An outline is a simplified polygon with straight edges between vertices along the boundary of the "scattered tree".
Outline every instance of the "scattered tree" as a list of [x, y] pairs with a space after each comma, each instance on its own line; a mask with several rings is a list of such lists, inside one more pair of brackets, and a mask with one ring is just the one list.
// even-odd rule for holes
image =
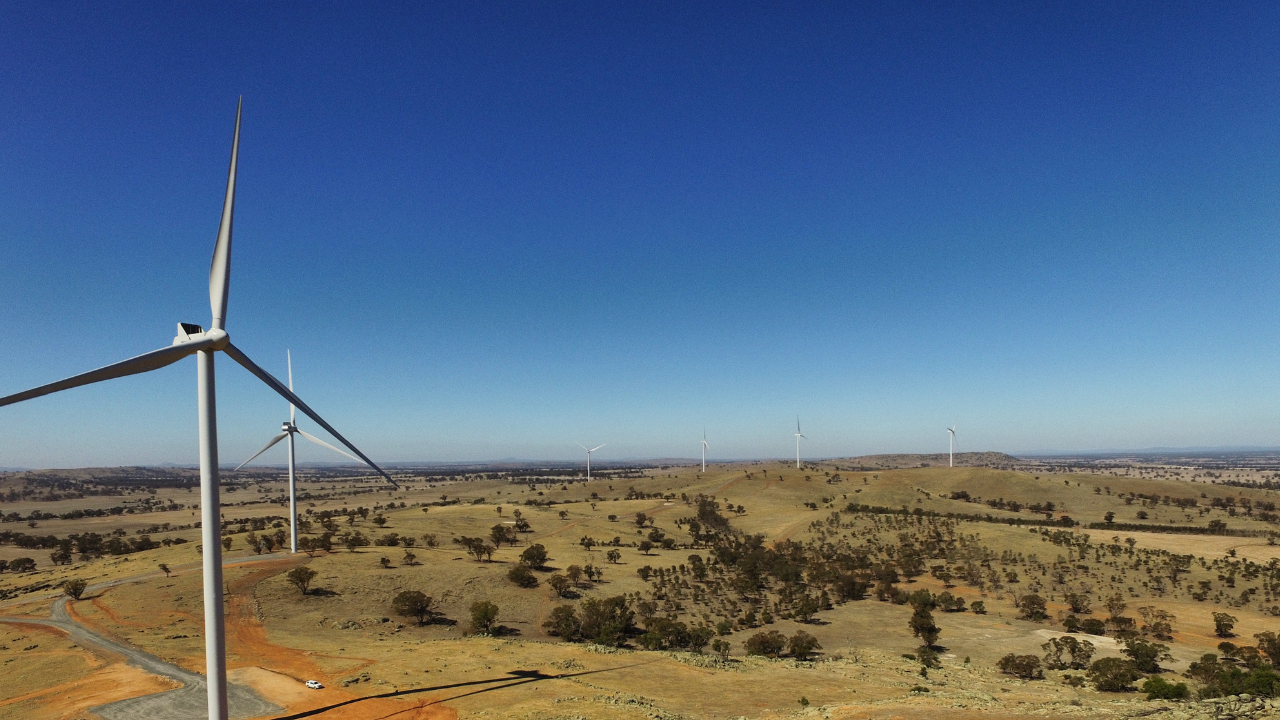
[[1233, 629], [1238, 619], [1224, 612], [1212, 612], [1215, 628], [1215, 634], [1221, 638], [1227, 638], [1234, 637]]
[[1132, 689], [1132, 683], [1142, 676], [1129, 661], [1114, 657], [1106, 657], [1093, 662], [1088, 672], [1089, 679], [1099, 691], [1110, 692], [1124, 692]]
[[64, 594], [78, 601], [86, 589], [88, 585], [87, 581], [81, 578], [69, 579], [63, 582], [62, 587]]
[[508, 572], [507, 578], [519, 587], [530, 588], [538, 585], [538, 579], [532, 573], [527, 565], [521, 563], [513, 566]]
[[997, 663], [997, 668], [1003, 673], [1011, 675], [1028, 680], [1044, 678], [1040, 659], [1034, 655], [1021, 655], [1010, 653], [1001, 658]]
[[745, 642], [745, 648], [748, 655], [753, 655], [771, 657], [777, 657], [787, 647], [788, 639], [781, 633], [777, 631], [758, 632]]
[[306, 566], [299, 566], [287, 572], [285, 577], [288, 582], [296, 587], [302, 595], [308, 594], [310, 585], [318, 573]]
[[416, 618], [419, 626], [424, 625], [430, 617], [436, 614], [434, 607], [434, 599], [417, 590], [406, 590], [397, 594], [392, 602], [393, 611], [402, 616]]
[[529, 566], [536, 569], [540, 569], [544, 568], [549, 557], [545, 547], [541, 544], [532, 544], [521, 553], [520, 560]]
[[821, 649], [821, 646], [814, 636], [800, 629], [788, 642], [789, 650], [791, 655], [798, 660], [807, 660], [812, 656], [815, 650]]
[[495, 625], [498, 617], [499, 609], [497, 605], [488, 601], [478, 601], [471, 604], [470, 608], [471, 624], [471, 633], [490, 633]]
[[1036, 594], [1028, 594], [1019, 598], [1017, 602], [1017, 606], [1020, 612], [1019, 618], [1032, 621], [1042, 621], [1047, 619], [1046, 604], [1045, 600]]

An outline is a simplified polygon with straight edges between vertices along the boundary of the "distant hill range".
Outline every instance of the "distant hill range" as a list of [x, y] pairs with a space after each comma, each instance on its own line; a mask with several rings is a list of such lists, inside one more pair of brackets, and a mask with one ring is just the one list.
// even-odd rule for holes
[[[853, 470], [864, 471], [927, 467], [948, 467], [950, 457], [945, 452], [936, 454], [894, 454], [872, 455], [826, 460], [821, 462]], [[968, 452], [954, 454], [954, 466], [959, 467], [984, 467], [1010, 470], [1027, 466], [1027, 462], [1002, 452]]]

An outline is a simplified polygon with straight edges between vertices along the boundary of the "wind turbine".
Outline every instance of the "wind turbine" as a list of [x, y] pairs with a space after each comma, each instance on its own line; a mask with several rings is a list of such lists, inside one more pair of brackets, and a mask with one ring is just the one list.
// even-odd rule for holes
[[[289, 421], [282, 424], [281, 433], [275, 436], [255, 454], [234, 469], [239, 470], [283, 439], [288, 438], [289, 501], [290, 511], [291, 551], [295, 555], [298, 551], [297, 523], [298, 517], [296, 503], [295, 448], [294, 434], [298, 434], [313, 443], [334, 451], [358, 462], [360, 459], [298, 428], [295, 421], [295, 406], [290, 402], [290, 414]], [[288, 375], [289, 391], [293, 390], [291, 363], [291, 354], [287, 350]]]
[[209, 289], [212, 317], [210, 330], [188, 323], [178, 323], [176, 337], [171, 345], [73, 377], [0, 398], [0, 407], [84, 385], [159, 369], [192, 355], [197, 357], [198, 417], [201, 488], [201, 522], [208, 717], [212, 720], [228, 719], [219, 486], [214, 361], [216, 352], [223, 352], [296, 406], [395, 486], [395, 482], [292, 392], [232, 344], [224, 327], [227, 315], [234, 200], [242, 100], [238, 104], [224, 205], [209, 274]]
[[605, 446], [604, 444], [589, 449], [580, 443], [576, 443], [580, 447], [587, 452], [587, 481], [591, 480], [590, 479], [591, 453]]
[[706, 458], [705, 460], [706, 451], [709, 447], [708, 443], [706, 439], [705, 428], [704, 429], [703, 438], [701, 442], [702, 454], [702, 472], [705, 473], [706, 467]]
[[953, 426], [947, 429], [949, 436], [949, 467], [954, 467], [954, 452], [955, 430], [958, 423], [953, 422]]
[[799, 417], [797, 415], [797, 432], [795, 433], [796, 441], [796, 466], [798, 470], [801, 466], [800, 459], [800, 443], [801, 439], [808, 439], [806, 436], [802, 435], [800, 427]]

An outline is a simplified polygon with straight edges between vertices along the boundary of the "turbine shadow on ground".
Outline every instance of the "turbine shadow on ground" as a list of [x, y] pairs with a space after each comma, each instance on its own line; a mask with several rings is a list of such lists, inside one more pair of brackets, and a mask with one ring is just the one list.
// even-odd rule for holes
[[273, 720], [297, 720], [316, 716], [335, 709], [375, 699], [385, 699], [402, 697], [417, 694], [492, 683], [505, 683], [500, 685], [433, 700], [423, 706], [439, 704], [465, 697], [508, 688], [539, 681], [563, 679], [619, 670], [649, 664], [653, 661], [609, 668], [566, 674], [548, 675], [536, 670], [521, 670], [509, 671], [505, 677], [394, 691], [352, 699], [314, 709], [275, 718]]

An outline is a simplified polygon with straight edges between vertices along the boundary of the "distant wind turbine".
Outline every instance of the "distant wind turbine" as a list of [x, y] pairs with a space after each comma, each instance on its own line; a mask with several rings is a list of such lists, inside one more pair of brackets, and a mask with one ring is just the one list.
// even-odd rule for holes
[[591, 477], [590, 473], [591, 465], [591, 454], [595, 451], [605, 446], [604, 444], [589, 449], [580, 443], [576, 443], [580, 447], [587, 452], [587, 481], [589, 481]]
[[203, 577], [203, 591], [208, 717], [212, 720], [228, 719], [220, 509], [215, 384], [215, 354], [221, 350], [306, 414], [395, 486], [395, 482], [292, 392], [230, 343], [225, 328], [229, 290], [234, 198], [237, 166], [241, 103], [237, 109], [226, 194], [209, 274], [209, 293], [212, 313], [211, 328], [207, 330], [195, 324], [179, 323], [172, 345], [72, 377], [0, 398], [0, 407], [84, 385], [159, 369], [192, 355], [197, 357], [198, 417], [201, 494], [200, 498]]
[[[295, 555], [298, 551], [297, 523], [298, 517], [296, 504], [295, 451], [294, 434], [299, 434], [313, 443], [329, 449], [358, 462], [362, 462], [360, 459], [297, 428], [295, 420], [295, 407], [291, 402], [289, 421], [282, 424], [282, 432], [275, 436], [257, 452], [234, 469], [237, 471], [265, 452], [283, 439], [288, 438], [288, 480], [290, 511], [291, 551]], [[291, 363], [291, 354], [287, 351], [288, 376], [289, 390], [293, 390]]]
[[801, 466], [800, 461], [800, 443], [801, 439], [809, 439], [801, 433], [799, 417], [797, 415], [797, 432], [795, 433], [796, 441], [796, 466], [798, 470]]
[[703, 438], [701, 442], [702, 454], [702, 472], [705, 473], [706, 467], [706, 458], [705, 460], [706, 451], [709, 447], [708, 443], [706, 439], [705, 428], [704, 429]]
[[949, 436], [949, 467], [954, 467], [954, 457], [955, 431], [958, 423], [953, 423], [952, 427], [947, 429]]

